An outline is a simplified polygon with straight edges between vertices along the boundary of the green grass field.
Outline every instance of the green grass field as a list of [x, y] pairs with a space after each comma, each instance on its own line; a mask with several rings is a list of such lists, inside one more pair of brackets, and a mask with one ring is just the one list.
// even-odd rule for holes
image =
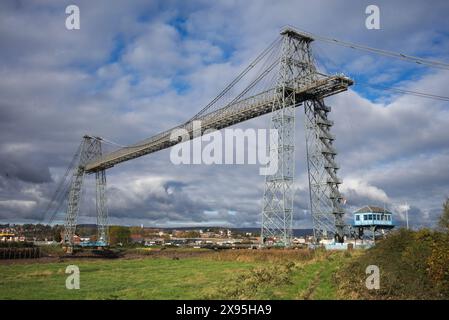
[[[17, 263], [9, 265], [0, 265], [0, 299], [224, 299], [338, 299], [332, 277], [345, 258], [343, 254], [336, 253], [323, 258], [303, 256], [293, 252], [281, 258], [279, 254], [272, 255], [264, 253], [246, 251], [237, 253], [218, 252], [204, 255], [177, 259], [170, 257], [146, 257], [134, 259], [94, 260], [79, 260], [67, 259], [61, 262], [43, 263]], [[65, 286], [66, 277], [65, 268], [72, 263], [80, 268], [80, 290], [68, 290]]]
[[[141, 249], [123, 249], [123, 257], [116, 259], [58, 258], [62, 251], [59, 247], [47, 248], [46, 259], [24, 261], [18, 260], [8, 261], [0, 259], [0, 299], [449, 299], [449, 234], [425, 229], [414, 231], [401, 229], [394, 232], [371, 249], [342, 252], [331, 252], [320, 249], [314, 250], [284, 250], [280, 249], [262, 250], [227, 250], [215, 252], [207, 249]], [[68, 275], [64, 272], [68, 265], [77, 265], [80, 270], [80, 290], [69, 290], [64, 286]], [[380, 289], [368, 290], [365, 284], [366, 268], [371, 265], [379, 266], [380, 273]]]

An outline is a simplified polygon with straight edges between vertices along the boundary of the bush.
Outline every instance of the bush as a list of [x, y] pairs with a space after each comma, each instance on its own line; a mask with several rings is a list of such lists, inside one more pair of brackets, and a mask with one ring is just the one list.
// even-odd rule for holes
[[121, 244], [123, 245], [127, 245], [130, 243], [130, 239], [131, 233], [129, 228], [124, 226], [111, 226], [109, 229], [109, 240], [111, 245]]
[[216, 299], [252, 299], [262, 293], [264, 289], [270, 286], [277, 286], [291, 284], [291, 280], [290, 280], [293, 269], [295, 265], [292, 261], [281, 265], [269, 265], [265, 267], [256, 267], [248, 271], [239, 273], [232, 278], [216, 292], [207, 298]]
[[[434, 299], [449, 298], [449, 240], [447, 234], [424, 229], [419, 231], [412, 231], [400, 229], [360, 256], [357, 256], [337, 274], [335, 279], [342, 294], [347, 297], [371, 299]], [[368, 290], [365, 285], [366, 276], [365, 271], [368, 265], [377, 265], [380, 270], [380, 290]]]

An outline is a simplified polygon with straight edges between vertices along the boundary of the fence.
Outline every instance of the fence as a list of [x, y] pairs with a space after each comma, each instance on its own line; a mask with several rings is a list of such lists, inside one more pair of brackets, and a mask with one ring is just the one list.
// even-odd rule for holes
[[0, 259], [32, 259], [39, 258], [41, 254], [40, 249], [39, 247], [2, 247], [4, 248], [0, 248]]

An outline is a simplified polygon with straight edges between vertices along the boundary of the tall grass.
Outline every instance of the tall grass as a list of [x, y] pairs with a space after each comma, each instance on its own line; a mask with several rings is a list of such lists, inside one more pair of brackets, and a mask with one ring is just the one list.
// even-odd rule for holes
[[237, 250], [225, 250], [217, 252], [212, 252], [204, 257], [207, 258], [222, 261], [254, 262], [270, 262], [279, 263], [295, 261], [307, 261], [312, 259], [317, 256], [317, 253], [311, 250], [305, 249], [284, 249], [286, 250], [277, 249], [251, 250], [247, 249], [241, 249]]
[[[444, 233], [424, 229], [419, 231], [411, 231], [400, 229], [361, 255], [357, 256], [336, 275], [335, 280], [339, 287], [339, 292], [347, 298], [362, 299], [449, 299], [449, 235]], [[368, 265], [377, 265], [380, 270], [380, 289], [367, 290], [365, 283], [367, 276], [365, 272]]]

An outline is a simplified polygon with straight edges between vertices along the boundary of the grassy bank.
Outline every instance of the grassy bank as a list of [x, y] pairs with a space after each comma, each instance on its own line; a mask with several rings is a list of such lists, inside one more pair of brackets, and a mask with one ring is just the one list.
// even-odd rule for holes
[[[341, 268], [334, 279], [339, 288], [338, 292], [340, 296], [355, 299], [449, 299], [449, 234], [430, 230], [410, 231], [401, 229], [391, 234], [387, 239], [380, 242], [374, 247], [355, 257]], [[375, 265], [379, 267], [380, 275], [380, 288], [376, 290], [367, 290], [365, 283], [367, 276], [365, 272], [368, 265]]]
[[[0, 265], [0, 299], [219, 299], [223, 298], [236, 299], [332, 299], [337, 298], [337, 288], [332, 280], [336, 270], [350, 257], [342, 253], [310, 252], [306, 250], [277, 251], [273, 250], [263, 251], [233, 250], [193, 256], [149, 256], [144, 258], [107, 260], [76, 260], [68, 259], [60, 262], [42, 263], [17, 263], [10, 265]], [[65, 267], [75, 263], [80, 269], [80, 290], [66, 290], [65, 285], [66, 276]]]

